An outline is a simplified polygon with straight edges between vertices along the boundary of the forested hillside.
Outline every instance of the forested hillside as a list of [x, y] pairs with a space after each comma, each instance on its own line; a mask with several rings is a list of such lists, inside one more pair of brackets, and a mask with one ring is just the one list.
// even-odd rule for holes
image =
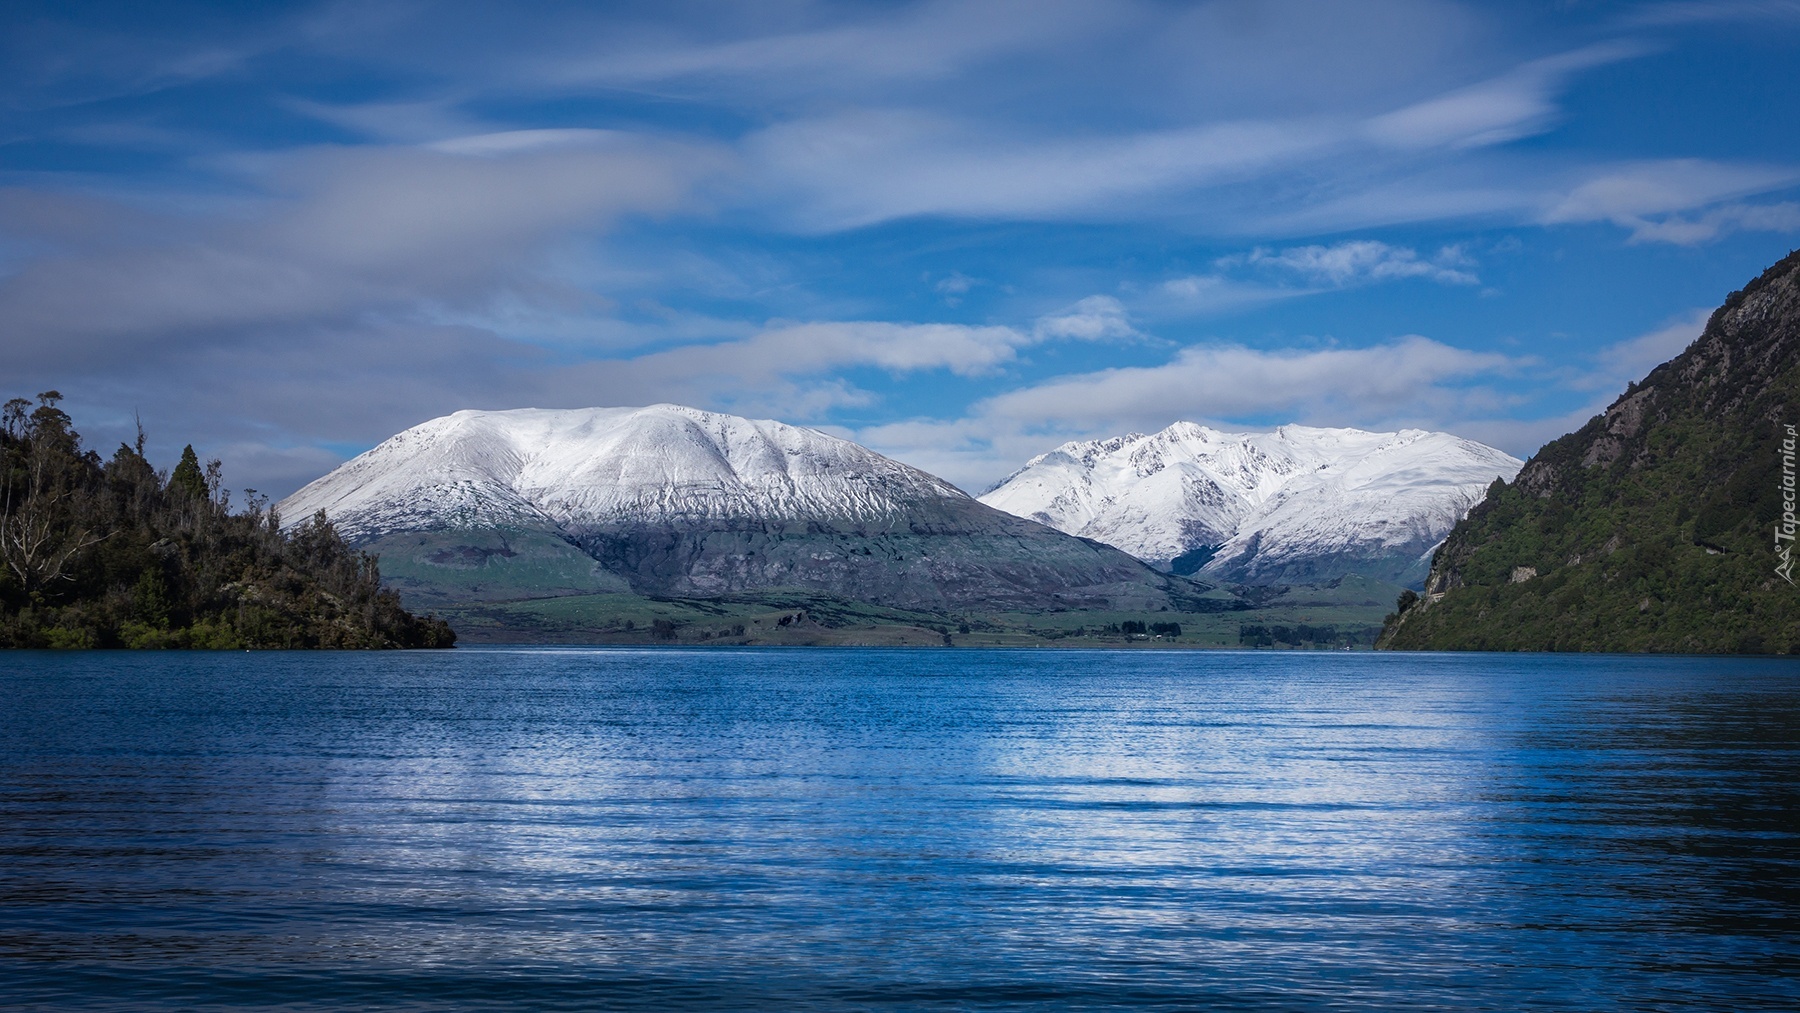
[[0, 436], [0, 647], [259, 648], [353, 648], [448, 647], [456, 636], [443, 620], [417, 617], [405, 611], [396, 592], [381, 589], [376, 558], [350, 549], [320, 514], [285, 535], [265, 500], [255, 499], [233, 513], [215, 461], [202, 468], [190, 445], [172, 472], [161, 473], [145, 458], [142, 432], [134, 445], [120, 445], [108, 460], [85, 448], [56, 391], [6, 402]]
[[1794, 539], [1795, 427], [1800, 421], [1800, 255], [1795, 252], [1727, 299], [1691, 347], [1655, 369], [1582, 429], [1545, 445], [1510, 485], [1498, 482], [1437, 551], [1425, 596], [1403, 603], [1377, 646], [1429, 649], [1800, 653], [1800, 596], [1787, 563]]

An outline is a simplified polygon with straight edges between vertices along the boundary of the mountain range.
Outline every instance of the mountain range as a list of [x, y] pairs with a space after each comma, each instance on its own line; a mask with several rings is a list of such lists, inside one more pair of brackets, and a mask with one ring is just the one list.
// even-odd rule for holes
[[456, 412], [402, 432], [285, 499], [276, 509], [291, 526], [322, 511], [350, 543], [379, 555], [386, 580], [426, 606], [613, 593], [698, 599], [772, 591], [822, 593], [844, 599], [925, 612], [1109, 610], [1209, 612], [1245, 606], [1218, 583], [1324, 583], [1354, 573], [1380, 581], [1424, 576], [1426, 554], [1496, 476], [1510, 476], [1520, 462], [1489, 448], [1437, 432], [1374, 433], [1288, 426], [1267, 434], [1230, 434], [1183, 422], [1155, 435], [1066, 445], [1038, 458], [980, 500], [927, 473], [818, 430], [670, 405], [648, 407]]
[[1493, 479], [1514, 477], [1523, 462], [1493, 448], [1444, 433], [1411, 430], [1384, 433], [1287, 425], [1267, 433], [1230, 433], [1180, 421], [1160, 432], [1065, 444], [1034, 459], [980, 498], [983, 503], [1073, 534], [1111, 544], [1162, 569], [1236, 583], [1312, 583], [1354, 574], [1416, 586], [1428, 572], [1431, 551], [1482, 496]]

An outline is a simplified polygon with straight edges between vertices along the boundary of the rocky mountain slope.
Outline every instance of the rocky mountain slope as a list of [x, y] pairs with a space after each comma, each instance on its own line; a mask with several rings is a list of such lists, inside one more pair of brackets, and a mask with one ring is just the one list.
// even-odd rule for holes
[[1101, 607], [1162, 608], [1204, 589], [1154, 571], [1124, 553], [985, 507], [944, 481], [819, 431], [668, 405], [650, 407], [460, 412], [405, 431], [302, 489], [279, 505], [282, 517], [301, 518], [323, 509], [346, 538], [381, 553], [384, 574], [418, 600], [464, 601], [625, 590], [641, 594], [701, 597], [783, 588], [822, 591], [861, 601], [921, 609]]
[[1500, 451], [1447, 434], [1410, 430], [1391, 434], [1287, 425], [1269, 433], [1225, 433], [1185, 421], [1157, 433], [1066, 444], [1035, 459], [980, 499], [988, 505], [1117, 547], [1159, 567], [1221, 580], [1256, 583], [1323, 581], [1352, 572], [1399, 583], [1418, 583], [1426, 576], [1430, 551], [1481, 497], [1495, 477], [1512, 477], [1522, 463]]
[[1800, 419], [1800, 257], [1796, 251], [1724, 301], [1694, 345], [1655, 369], [1581, 429], [1548, 444], [1526, 464], [1513, 484], [1498, 484], [1437, 552], [1424, 597], [1391, 618], [1381, 644], [1393, 648], [1800, 653], [1800, 596], [1792, 572], [1796, 424]]

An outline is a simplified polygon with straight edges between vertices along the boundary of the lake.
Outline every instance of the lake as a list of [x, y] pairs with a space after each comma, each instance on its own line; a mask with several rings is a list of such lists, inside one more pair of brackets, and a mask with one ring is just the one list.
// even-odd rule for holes
[[462, 649], [429, 653], [6, 653], [0, 668], [0, 1006], [67, 1009], [1290, 1010], [1800, 1010], [1800, 663], [1771, 659], [1147, 651]]

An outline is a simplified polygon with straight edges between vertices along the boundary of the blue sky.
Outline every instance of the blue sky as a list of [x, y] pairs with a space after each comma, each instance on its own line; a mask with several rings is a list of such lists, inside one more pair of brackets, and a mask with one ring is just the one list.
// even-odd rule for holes
[[164, 457], [188, 440], [225, 461], [228, 483], [281, 495], [400, 429], [455, 409], [681, 403], [820, 426], [978, 491], [1057, 442], [1195, 420], [1233, 429], [1303, 424], [1446, 429], [1524, 455], [1582, 421], [1697, 334], [1708, 310], [1800, 241], [1800, 3], [1127, 2], [452, 4], [372, 1], [317, 4], [8, 4], [0, 26], [0, 339], [8, 397], [58, 387], [91, 442], [120, 440], [140, 415]]

